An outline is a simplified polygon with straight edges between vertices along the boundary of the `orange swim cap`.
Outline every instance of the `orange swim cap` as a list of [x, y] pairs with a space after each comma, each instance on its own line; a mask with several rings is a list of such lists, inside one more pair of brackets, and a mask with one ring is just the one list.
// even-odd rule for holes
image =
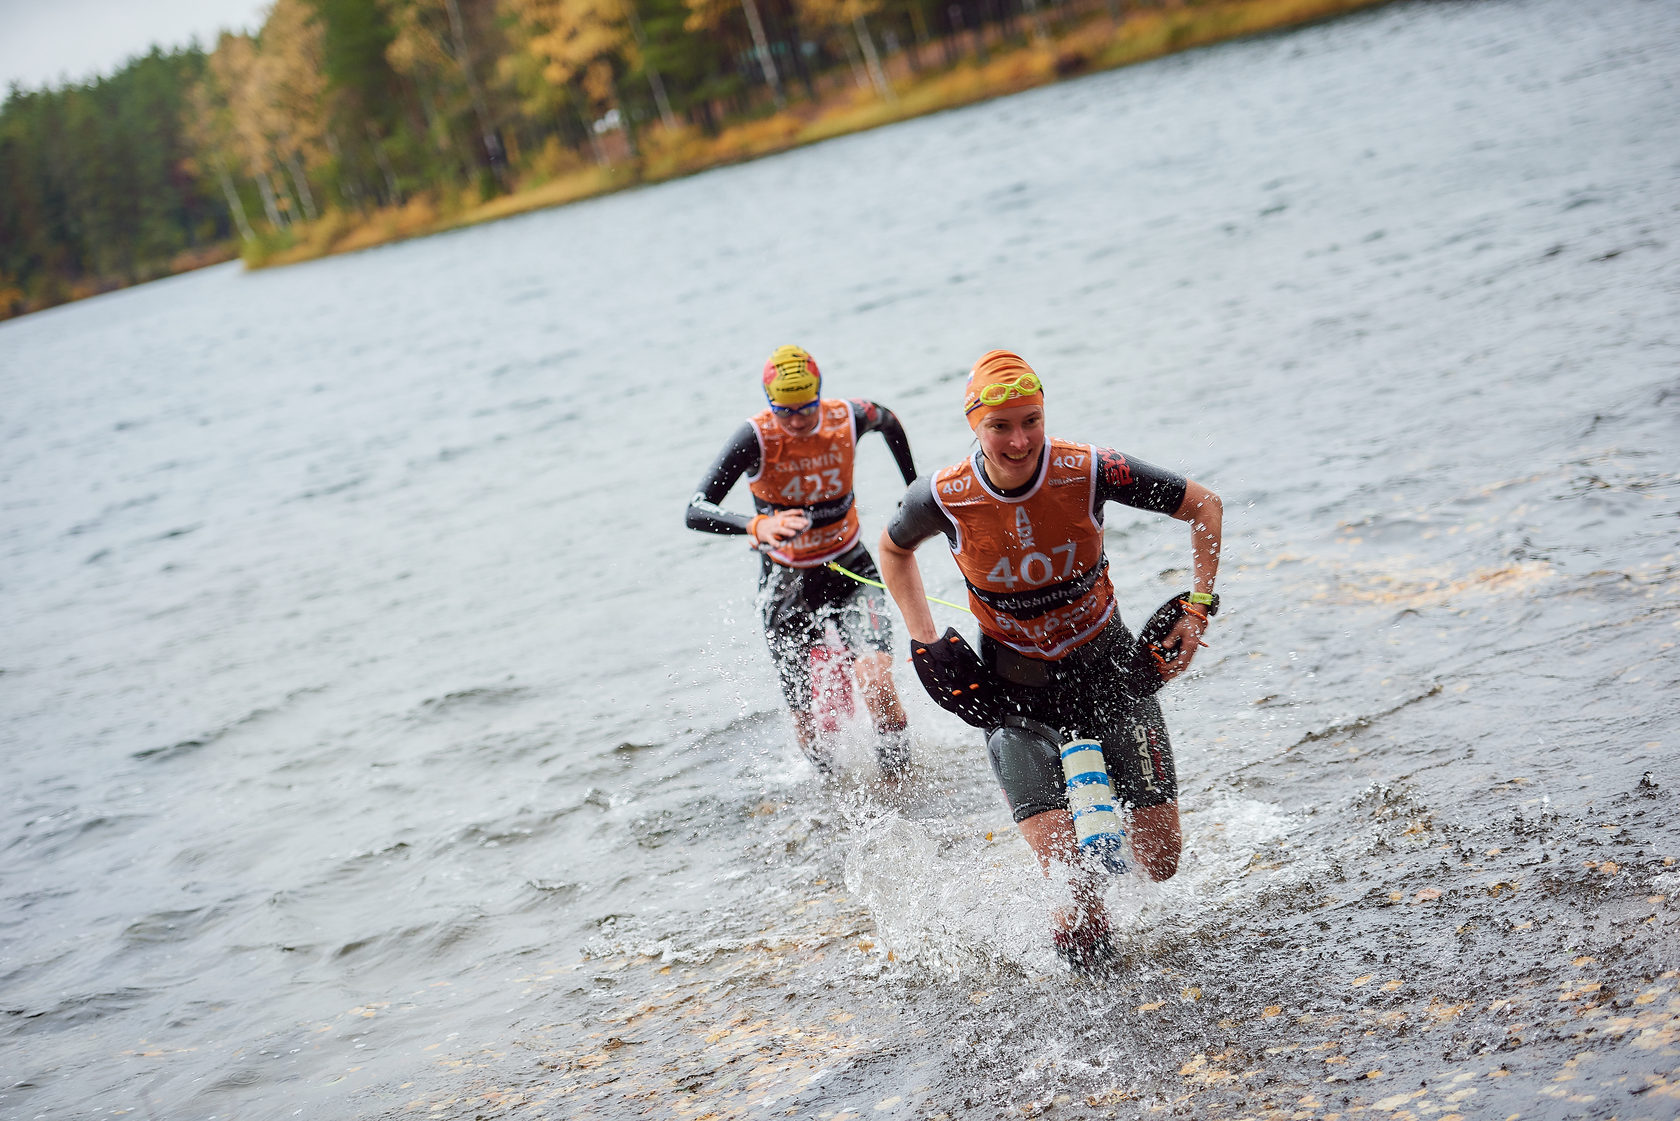
[[764, 366], [762, 378], [765, 395], [770, 405], [783, 408], [795, 408], [809, 404], [819, 399], [821, 376], [814, 359], [802, 348], [792, 345], [784, 345], [775, 350]]
[[[1008, 351], [994, 350], [986, 353], [975, 363], [966, 382], [964, 403], [965, 415], [972, 429], [977, 429], [986, 416], [999, 409], [1031, 404], [1044, 405], [1042, 382], [1033, 370], [1020, 356]], [[1001, 388], [985, 392], [992, 385]]]

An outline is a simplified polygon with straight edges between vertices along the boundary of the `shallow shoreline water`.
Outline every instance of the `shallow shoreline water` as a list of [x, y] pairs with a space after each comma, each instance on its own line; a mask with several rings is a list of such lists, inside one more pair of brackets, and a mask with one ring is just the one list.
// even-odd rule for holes
[[[0, 325], [0, 614], [0, 853], [0, 1117], [1007, 1117], [1669, 1117], [1680, 1094], [1674, 726], [1679, 629], [1676, 118], [1670, 110], [1680, 17], [1658, 2], [1414, 4], [1102, 75], [647, 190], [355, 256], [255, 274], [219, 267]], [[1219, 490], [1228, 508], [1221, 618], [1196, 675], [1165, 693], [1181, 782], [1187, 858], [1171, 883], [1116, 882], [1108, 894], [1131, 972], [1106, 988], [1067, 980], [1044, 937], [1049, 888], [1011, 827], [972, 735], [913, 694], [918, 777], [900, 790], [876, 782], [860, 734], [838, 783], [819, 784], [793, 746], [750, 604], [755, 559], [735, 542], [684, 532], [680, 512], [702, 469], [754, 400], [758, 356], [792, 339], [819, 356], [835, 393], [879, 398], [901, 415], [924, 471], [965, 453], [956, 402], [965, 365], [989, 346], [1015, 346], [1047, 376], [1051, 429], [1181, 470]], [[1121, 608], [1134, 620], [1183, 583], [1189, 544], [1178, 522], [1115, 510], [1106, 531]], [[858, 481], [866, 534], [877, 534], [899, 490], [885, 447], [864, 443]], [[952, 597], [955, 567], [925, 550], [930, 593]]]

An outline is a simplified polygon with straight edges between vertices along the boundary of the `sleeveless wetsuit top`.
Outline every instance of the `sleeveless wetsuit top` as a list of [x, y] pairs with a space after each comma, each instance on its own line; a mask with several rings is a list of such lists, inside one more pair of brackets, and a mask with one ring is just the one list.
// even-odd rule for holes
[[1037, 477], [1022, 495], [1007, 498], [989, 485], [972, 457], [939, 472], [931, 482], [935, 499], [957, 529], [952, 552], [968, 586], [970, 604], [983, 633], [1023, 654], [1052, 660], [1098, 635], [1116, 608], [1102, 541], [1102, 525], [1092, 516], [1098, 476], [1093, 446], [1052, 439], [1047, 441]]
[[824, 399], [819, 406], [819, 425], [808, 435], [794, 436], [781, 429], [768, 409], [752, 418], [761, 452], [758, 474], [747, 476], [752, 494], [773, 509], [804, 508], [812, 520], [810, 528], [768, 554], [780, 564], [801, 568], [817, 567], [842, 555], [856, 544], [861, 533], [852, 491], [856, 440], [855, 422], [851, 405], [843, 399]]

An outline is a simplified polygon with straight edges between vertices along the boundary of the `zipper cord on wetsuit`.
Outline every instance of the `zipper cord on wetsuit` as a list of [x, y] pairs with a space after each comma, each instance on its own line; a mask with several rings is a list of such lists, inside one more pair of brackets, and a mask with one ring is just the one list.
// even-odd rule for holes
[[[826, 567], [861, 583], [883, 589], [887, 588], [885, 584], [853, 572], [830, 560]], [[972, 614], [972, 610], [968, 607], [931, 596], [924, 596], [930, 602], [950, 607]]]

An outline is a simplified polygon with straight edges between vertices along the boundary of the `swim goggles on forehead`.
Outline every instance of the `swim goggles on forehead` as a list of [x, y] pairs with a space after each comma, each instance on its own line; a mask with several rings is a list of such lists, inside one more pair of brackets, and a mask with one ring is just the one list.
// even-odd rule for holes
[[805, 404], [797, 406], [785, 406], [772, 403], [768, 406], [772, 412], [783, 415], [806, 415], [816, 410], [821, 403], [820, 399], [815, 399]]
[[977, 401], [964, 412], [969, 412], [981, 405], [994, 406], [1002, 404], [1009, 399], [1034, 395], [1041, 391], [1042, 383], [1034, 372], [1026, 372], [1011, 380], [995, 382], [982, 387], [977, 394]]

